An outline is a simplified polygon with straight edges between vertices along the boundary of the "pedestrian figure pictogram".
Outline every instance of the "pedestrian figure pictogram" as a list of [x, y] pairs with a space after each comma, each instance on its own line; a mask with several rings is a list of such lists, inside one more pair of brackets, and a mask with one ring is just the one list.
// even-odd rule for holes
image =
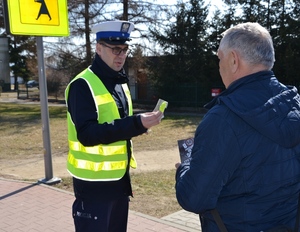
[[49, 21], [52, 19], [47, 7], [46, 2], [45, 4], [45, 0], [34, 0], [35, 2], [40, 3], [41, 3], [41, 6], [37, 17], [36, 20], [38, 20], [41, 15], [44, 14], [48, 15], [49, 19]]

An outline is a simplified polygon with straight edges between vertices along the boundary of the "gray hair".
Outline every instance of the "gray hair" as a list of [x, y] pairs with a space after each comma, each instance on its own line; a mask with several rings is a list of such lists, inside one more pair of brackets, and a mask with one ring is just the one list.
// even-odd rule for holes
[[222, 35], [223, 37], [220, 43], [219, 49], [225, 52], [231, 49], [236, 50], [240, 55], [248, 64], [253, 65], [261, 64], [270, 70], [273, 66], [275, 61], [275, 54], [272, 39], [267, 29], [256, 23], [247, 22], [249, 23], [245, 23], [239, 24], [225, 31]]

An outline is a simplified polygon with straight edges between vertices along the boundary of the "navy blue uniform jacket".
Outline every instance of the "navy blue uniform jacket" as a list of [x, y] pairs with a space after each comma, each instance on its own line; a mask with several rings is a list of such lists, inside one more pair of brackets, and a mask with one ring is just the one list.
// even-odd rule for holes
[[210, 109], [196, 130], [191, 162], [184, 163], [177, 169], [176, 178], [176, 193], [179, 204], [185, 209], [200, 215], [203, 232], [213, 232], [218, 230], [209, 210], [216, 208], [229, 231], [258, 232], [280, 225], [288, 225], [293, 228], [295, 224], [296, 213], [300, 186], [300, 98], [295, 87], [287, 87], [278, 82], [272, 71], [263, 71], [242, 78], [234, 82], [221, 94], [206, 106]]

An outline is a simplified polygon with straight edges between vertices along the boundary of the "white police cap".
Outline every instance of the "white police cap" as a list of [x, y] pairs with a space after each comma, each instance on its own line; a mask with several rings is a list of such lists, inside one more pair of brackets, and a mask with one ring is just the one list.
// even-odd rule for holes
[[115, 45], [122, 44], [126, 44], [126, 42], [131, 40], [130, 38], [130, 34], [134, 28], [134, 24], [130, 22], [126, 21], [109, 21], [105, 22], [102, 22], [98, 24], [97, 24], [92, 28], [92, 32], [96, 34], [96, 40], [99, 41], [103, 41], [109, 44]]

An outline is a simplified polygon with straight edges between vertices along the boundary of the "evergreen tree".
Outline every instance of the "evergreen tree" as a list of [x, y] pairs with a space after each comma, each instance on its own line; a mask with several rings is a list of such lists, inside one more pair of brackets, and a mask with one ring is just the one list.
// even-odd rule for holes
[[17, 78], [19, 77], [23, 78], [26, 83], [30, 79], [38, 79], [38, 70], [36, 69], [37, 63], [37, 59], [35, 41], [34, 37], [24, 36], [9, 36], [9, 43], [10, 67], [14, 77], [15, 78], [14, 83], [15, 89], [17, 85]]
[[292, 1], [284, 0], [282, 1], [273, 1], [271, 5], [272, 10], [272, 20], [271, 34], [273, 37], [274, 46], [275, 48], [276, 62], [274, 66], [274, 71], [279, 80], [286, 84], [290, 84], [295, 85], [298, 87], [300, 86], [300, 78], [299, 73], [297, 69], [297, 65], [299, 65], [300, 57], [300, 29], [299, 12], [299, 8], [300, 0]]
[[[207, 20], [208, 10], [203, 1], [190, 0], [188, 4], [183, 3], [178, 5], [178, 10], [176, 13], [176, 23], [171, 22], [167, 24], [166, 29], [163, 34], [159, 29], [150, 29], [151, 37], [159, 43], [163, 50], [163, 56], [160, 57], [158, 64], [154, 63], [148, 68], [152, 71], [151, 78], [161, 95], [165, 94], [169, 99], [174, 101], [179, 99], [189, 101], [190, 93], [197, 91], [197, 97], [203, 94], [203, 87], [206, 83], [206, 67], [209, 61], [206, 59], [207, 45], [207, 30], [209, 25]], [[194, 86], [195, 81], [200, 88], [200, 89], [191, 90], [188, 86]], [[176, 91], [177, 87], [186, 85], [186, 88], [181, 90], [180, 92]]]

